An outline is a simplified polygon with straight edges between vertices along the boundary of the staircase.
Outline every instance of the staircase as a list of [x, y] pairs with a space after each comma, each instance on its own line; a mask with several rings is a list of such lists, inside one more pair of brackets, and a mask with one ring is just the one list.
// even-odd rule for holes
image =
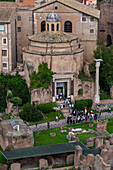
[[[65, 118], [67, 118], [70, 113], [69, 112], [69, 107], [67, 106], [68, 107], [64, 106], [66, 107], [62, 109], [62, 112]], [[60, 107], [60, 105], [64, 103], [64, 100], [60, 100], [62, 101], [58, 101], [56, 102], [59, 107]], [[65, 102], [66, 104], [66, 101]]]

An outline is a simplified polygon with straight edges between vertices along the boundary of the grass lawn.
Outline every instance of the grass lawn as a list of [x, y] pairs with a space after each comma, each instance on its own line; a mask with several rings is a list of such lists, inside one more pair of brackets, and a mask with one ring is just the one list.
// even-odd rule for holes
[[95, 133], [88, 133], [84, 134], [80, 134], [76, 135], [83, 144], [85, 144], [85, 140], [88, 138], [92, 137], [96, 137]]
[[[59, 116], [57, 117], [61, 116], [59, 117], [61, 118], [58, 119], [64, 119], [64, 117], [62, 113], [61, 114], [62, 115], [60, 116], [60, 111], [61, 110], [55, 111], [48, 113], [44, 114], [47, 118], [40, 121], [38, 121], [38, 125], [39, 124], [47, 122], [55, 121], [56, 120], [56, 116]], [[35, 122], [29, 122], [29, 126], [34, 125], [37, 123]]]
[[[6, 161], [5, 157], [3, 157], [3, 156], [0, 151], [0, 161], [1, 164], [7, 164]], [[1, 146], [0, 145], [0, 150], [1, 152], [2, 150]]]
[[[73, 127], [74, 129], [76, 128], [80, 128], [88, 130], [89, 129], [94, 129], [95, 131], [96, 126], [96, 122], [92, 128], [91, 126], [91, 128], [87, 126], [92, 123], [87, 122], [89, 123], [86, 123], [74, 125], [65, 126], [64, 129], [67, 130], [67, 132], [61, 133], [61, 129], [59, 128], [44, 130], [40, 132], [34, 132], [34, 146], [48, 145], [53, 144], [63, 143], [67, 143], [69, 141], [66, 139], [67, 133], [68, 135], [68, 129], [69, 127]], [[95, 137], [95, 134], [88, 133], [90, 134], [82, 134], [84, 135], [80, 138], [83, 138], [85, 140], [87, 138], [91, 137]], [[50, 133], [52, 133], [52, 132], [56, 133], [56, 136], [54, 137], [50, 137]]]
[[111, 119], [108, 119], [107, 128], [107, 130], [110, 134], [113, 133], [113, 118], [109, 118]]
[[[59, 128], [44, 130], [40, 132], [34, 132], [34, 146], [48, 145], [53, 144], [63, 143], [67, 143], [69, 141], [66, 139], [67, 133], [68, 135], [68, 129], [69, 127], [73, 127], [74, 129], [79, 128], [85, 129], [86, 130], [91, 129], [95, 130], [96, 128], [96, 123], [92, 122], [87, 122], [89, 123], [85, 123], [65, 126], [64, 129], [67, 130], [67, 132], [61, 133], [61, 129]], [[84, 143], [85, 144], [86, 137], [87, 138], [93, 137], [97, 136], [93, 133], [90, 133], [86, 134], [79, 134], [75, 136], [79, 137], [80, 141]], [[113, 118], [109, 118], [111, 119], [108, 119], [107, 127], [107, 131], [110, 133], [113, 133]], [[52, 133], [52, 132], [56, 133], [56, 136], [54, 137], [50, 137], [50, 133]], [[89, 127], [88, 125], [93, 123], [94, 125], [93, 127]]]

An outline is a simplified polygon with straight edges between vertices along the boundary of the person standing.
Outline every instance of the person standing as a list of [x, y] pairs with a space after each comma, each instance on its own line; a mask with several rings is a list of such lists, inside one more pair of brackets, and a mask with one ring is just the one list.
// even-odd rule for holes
[[47, 126], [49, 130], [50, 127], [50, 122], [47, 122]]
[[37, 121], [36, 123], [36, 129], [37, 127]]

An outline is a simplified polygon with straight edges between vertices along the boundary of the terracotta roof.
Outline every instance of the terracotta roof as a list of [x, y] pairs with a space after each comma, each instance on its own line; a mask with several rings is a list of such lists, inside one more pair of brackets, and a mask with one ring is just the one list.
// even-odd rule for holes
[[11, 18], [15, 11], [15, 9], [13, 7], [12, 9], [10, 8], [6, 9], [8, 8], [3, 9], [5, 8], [0, 8], [0, 22], [7, 22], [5, 23], [10, 22]]
[[0, 22], [10, 22], [11, 18], [14, 14], [17, 8], [20, 9], [24, 8], [25, 10], [27, 8], [28, 9], [32, 7], [27, 5], [17, 3], [15, 2], [2, 2], [1, 0], [0, 5]]
[[57, 33], [51, 32], [51, 33], [44, 31], [46, 32], [41, 32], [37, 34], [35, 34], [29, 37], [29, 40], [33, 41], [42, 42], [68, 42], [72, 40], [77, 39], [77, 36], [74, 34], [70, 34], [63, 32], [55, 32]]
[[61, 3], [68, 6], [72, 8], [88, 15], [90, 15], [94, 17], [99, 19], [100, 17], [100, 11], [99, 10], [85, 5], [75, 0], [50, 0], [50, 1], [43, 4], [39, 6], [37, 6], [33, 8], [32, 9], [32, 10], [36, 10], [52, 3], [57, 2]]
[[6, 2], [0, 1], [0, 8], [9, 8], [22, 7], [27, 7], [31, 8], [31, 6], [20, 3], [16, 2]]

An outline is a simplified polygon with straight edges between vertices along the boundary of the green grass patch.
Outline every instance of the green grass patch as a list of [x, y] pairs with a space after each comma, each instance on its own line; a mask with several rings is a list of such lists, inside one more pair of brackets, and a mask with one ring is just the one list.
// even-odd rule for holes
[[94, 133], [87, 133], [85, 134], [80, 134], [76, 135], [83, 144], [85, 144], [85, 140], [88, 138], [92, 137], [96, 137], [96, 134]]
[[72, 164], [64, 164], [60, 166], [55, 166], [51, 167], [54, 168], [52, 169], [59, 168], [65, 167], [74, 166], [74, 163], [70, 163]]
[[[68, 129], [69, 127], [73, 127], [74, 129], [79, 128], [86, 129], [86, 130], [90, 129], [94, 129], [95, 131], [96, 125], [95, 123], [94, 126], [90, 128], [88, 125], [93, 123], [89, 123], [89, 122], [87, 123], [79, 124], [75, 125], [77, 124], [73, 125], [65, 126], [63, 129], [67, 130], [67, 132], [61, 133], [61, 129], [59, 128], [44, 130], [40, 132], [34, 132], [34, 146], [48, 145], [55, 144], [64, 143], [68, 143], [68, 139], [67, 141], [66, 137], [68, 133]], [[56, 133], [56, 136], [54, 137], [50, 137], [50, 133], [52, 133], [52, 132]], [[84, 137], [87, 138], [94, 136], [93, 137], [96, 135], [92, 134], [94, 135], [90, 134], [89, 137], [87, 134], [83, 134], [87, 136]]]
[[[1, 152], [0, 153], [0, 163], [3, 164], [7, 164], [7, 160], [6, 159], [1, 153]], [[0, 145], [0, 151], [1, 151], [4, 151], [3, 150], [1, 146]]]

